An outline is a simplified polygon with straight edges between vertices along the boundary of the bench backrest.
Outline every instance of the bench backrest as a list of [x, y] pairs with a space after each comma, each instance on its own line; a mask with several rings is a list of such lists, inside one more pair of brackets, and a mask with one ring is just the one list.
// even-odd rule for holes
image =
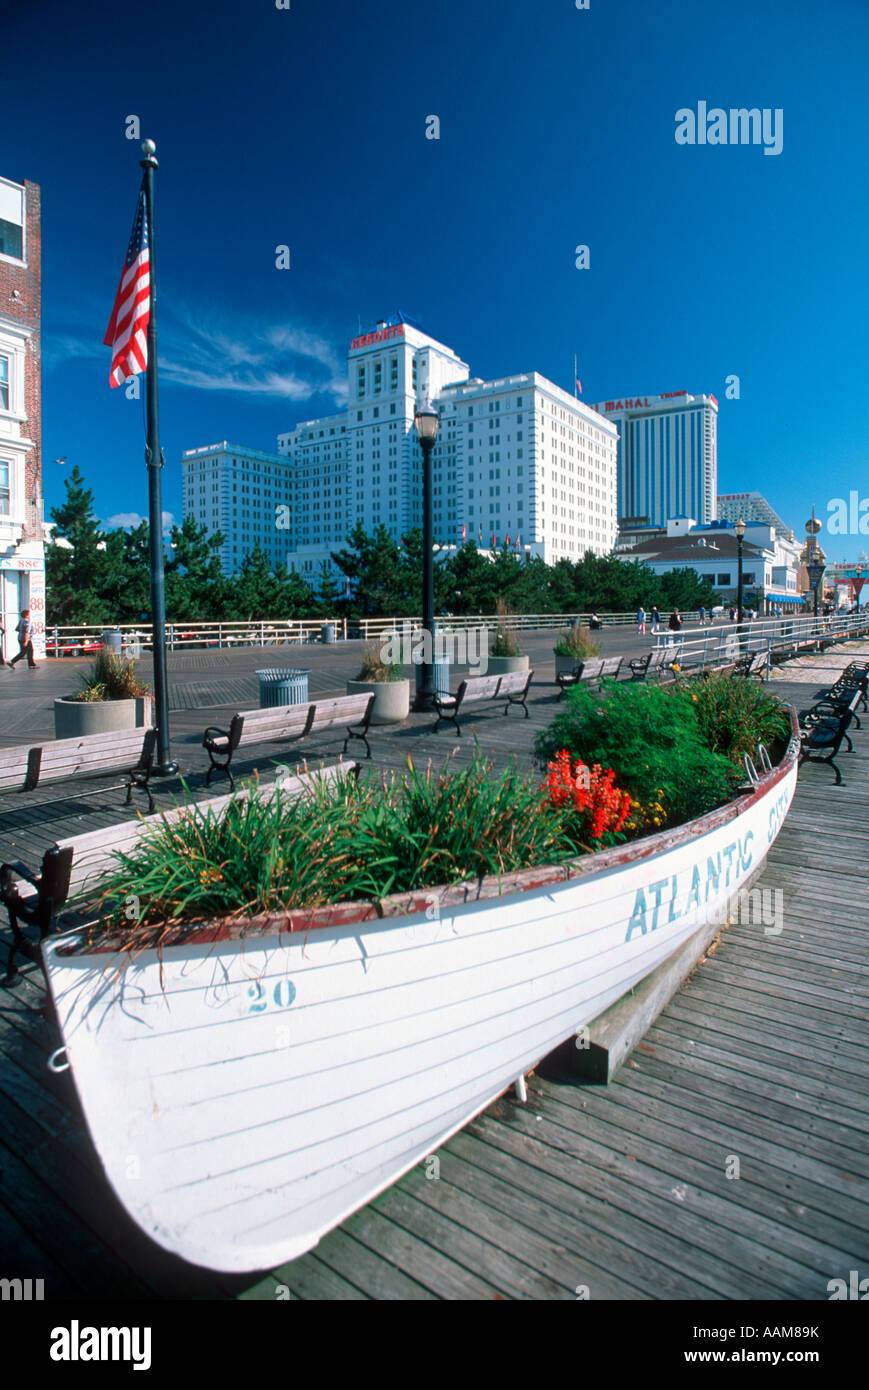
[[301, 737], [315, 729], [324, 728], [338, 722], [348, 724], [364, 719], [374, 699], [374, 694], [364, 693], [307, 703], [240, 712], [235, 718], [243, 721], [238, 746], [255, 742], [265, 742], [291, 737]]
[[[492, 698], [497, 694], [499, 684], [503, 678], [500, 674], [475, 677], [467, 677], [462, 681], [459, 689], [463, 692], [462, 697], [463, 702]], [[524, 677], [526, 672], [518, 673]]]
[[328, 727], [335, 723], [350, 724], [364, 720], [375, 700], [374, 693], [361, 693], [361, 694], [317, 701], [315, 708], [315, 715], [311, 726], [312, 730]]
[[591, 658], [578, 663], [576, 670], [580, 681], [588, 681], [597, 679], [601, 676], [604, 664], [603, 658]]
[[528, 668], [502, 674], [498, 688], [498, 695], [511, 694], [524, 689], [529, 685], [533, 672]]
[[[74, 899], [96, 891], [101, 880], [117, 867], [117, 853], [132, 854], [147, 834], [163, 825], [170, 825], [191, 814], [191, 804], [185, 804], [159, 814], [138, 820], [131, 820], [56, 842], [55, 849], [71, 848], [73, 856], [68, 897]], [[328, 784], [334, 784], [358, 773], [359, 763], [343, 762], [317, 772], [281, 778], [280, 783], [283, 795], [292, 797], [301, 794], [321, 779]], [[220, 814], [232, 800], [248, 798], [252, 792], [245, 788], [238, 792], [194, 803], [198, 810]], [[256, 794], [265, 799], [274, 798], [278, 783], [257, 790]]]
[[617, 676], [620, 670], [623, 659], [620, 655], [616, 657], [606, 658], [602, 660], [602, 668], [600, 674], [601, 678], [608, 678]]
[[153, 744], [155, 729], [135, 728], [82, 737], [52, 740], [37, 744], [0, 750], [0, 790], [31, 789], [40, 782], [61, 780], [74, 775], [93, 775], [131, 769], [139, 763], [147, 744]]

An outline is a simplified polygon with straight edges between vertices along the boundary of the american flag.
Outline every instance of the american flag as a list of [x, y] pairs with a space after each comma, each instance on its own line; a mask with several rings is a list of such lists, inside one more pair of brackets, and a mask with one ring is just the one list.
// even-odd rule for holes
[[115, 388], [133, 375], [144, 371], [148, 366], [146, 333], [150, 317], [150, 268], [149, 243], [144, 184], [144, 180], [139, 195], [131, 235], [110, 320], [103, 342], [112, 349], [110, 385]]

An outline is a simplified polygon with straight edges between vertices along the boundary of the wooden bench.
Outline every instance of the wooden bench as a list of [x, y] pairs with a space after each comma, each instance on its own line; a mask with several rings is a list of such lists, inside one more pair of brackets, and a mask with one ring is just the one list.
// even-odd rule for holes
[[637, 681], [645, 680], [652, 673], [657, 673], [658, 679], [662, 678], [664, 670], [669, 668], [677, 658], [677, 648], [675, 644], [668, 646], [656, 648], [643, 657], [631, 659], [629, 665], [631, 672], [631, 679]]
[[859, 696], [856, 692], [854, 698], [846, 708], [838, 713], [825, 714], [823, 710], [817, 708], [817, 719], [811, 720], [811, 711], [801, 717], [801, 725], [804, 718], [806, 723], [801, 728], [801, 741], [800, 762], [825, 762], [835, 770], [837, 786], [842, 784], [841, 772], [835, 761], [843, 741], [847, 740], [849, 752], [853, 746], [847, 731], [853, 719]]
[[[265, 788], [248, 789], [198, 802], [189, 802], [149, 818], [123, 822], [56, 842], [45, 852], [38, 875], [21, 862], [0, 864], [0, 900], [7, 909], [13, 938], [7, 964], [7, 979], [14, 978], [16, 952], [33, 960], [36, 952], [21, 930], [21, 923], [38, 928], [40, 941], [58, 924], [59, 915], [68, 903], [81, 902], [97, 894], [102, 879], [117, 866], [117, 855], [134, 853], [146, 835], [164, 825], [172, 825], [195, 811], [220, 814], [231, 801], [244, 799], [254, 794], [263, 799], [272, 799], [280, 786], [282, 795], [295, 797], [317, 784], [334, 784], [359, 773], [359, 763], [343, 762], [313, 773], [306, 772], [285, 777]], [[71, 916], [61, 925], [70, 928], [94, 917], [75, 919]]]
[[434, 697], [433, 703], [438, 715], [433, 732], [438, 732], [441, 722], [453, 722], [458, 737], [460, 731], [458, 716], [463, 705], [487, 701], [504, 701], [504, 716], [508, 713], [511, 705], [519, 705], [524, 709], [525, 717], [529, 717], [526, 700], [534, 670], [528, 669], [497, 675], [464, 678], [454, 695]]
[[849, 703], [852, 693], [857, 692], [858, 698], [855, 710], [862, 704], [864, 712], [867, 708], [867, 687], [869, 687], [869, 671], [854, 671], [849, 673], [849, 667], [832, 686], [822, 692], [821, 699], [831, 699], [836, 700], [840, 703]]
[[70, 738], [0, 749], [0, 794], [30, 792], [47, 783], [56, 783], [74, 778], [99, 777], [123, 770], [127, 775], [126, 786], [127, 794], [125, 804], [130, 804], [133, 789], [142, 790], [147, 794], [150, 812], [155, 808], [149, 784], [156, 745], [156, 728], [150, 727], [123, 730], [77, 738]]
[[244, 745], [291, 739], [302, 740], [312, 733], [342, 723], [347, 729], [342, 752], [346, 752], [349, 739], [358, 739], [365, 743], [367, 758], [372, 757], [367, 737], [375, 697], [372, 692], [306, 703], [235, 713], [227, 730], [211, 726], [204, 731], [202, 745], [209, 754], [210, 765], [206, 778], [207, 786], [214, 771], [227, 772], [232, 789], [235, 784], [230, 764], [236, 750]]
[[617, 679], [624, 659], [620, 656], [609, 658], [592, 658], [579, 662], [571, 672], [556, 675], [556, 683], [561, 687], [558, 699], [562, 698], [567, 687], [583, 683], [599, 683], [605, 679]]
[[749, 680], [756, 677], [762, 681], [766, 679], [768, 663], [768, 655], [765, 651], [748, 652], [736, 661], [733, 667], [733, 675]]

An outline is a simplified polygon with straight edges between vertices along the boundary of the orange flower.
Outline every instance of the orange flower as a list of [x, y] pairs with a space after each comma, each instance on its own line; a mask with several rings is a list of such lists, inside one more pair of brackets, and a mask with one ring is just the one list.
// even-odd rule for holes
[[548, 765], [547, 788], [552, 804], [560, 808], [568, 805], [580, 816], [581, 832], [594, 840], [600, 840], [605, 833], [617, 833], [623, 826], [630, 811], [630, 797], [616, 786], [612, 767], [604, 771], [597, 763], [590, 768], [579, 760], [574, 761], [566, 750], [561, 750]]

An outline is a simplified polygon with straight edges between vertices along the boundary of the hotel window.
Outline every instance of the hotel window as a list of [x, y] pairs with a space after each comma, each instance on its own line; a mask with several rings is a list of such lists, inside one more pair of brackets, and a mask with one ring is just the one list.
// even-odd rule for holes
[[0, 515], [10, 515], [10, 466], [8, 462], [0, 462]]
[[0, 409], [5, 410], [9, 410], [9, 358], [5, 356], [0, 356]]
[[719, 573], [717, 577], [717, 584], [721, 586], [730, 586], [730, 575], [728, 571], [727, 573]]

